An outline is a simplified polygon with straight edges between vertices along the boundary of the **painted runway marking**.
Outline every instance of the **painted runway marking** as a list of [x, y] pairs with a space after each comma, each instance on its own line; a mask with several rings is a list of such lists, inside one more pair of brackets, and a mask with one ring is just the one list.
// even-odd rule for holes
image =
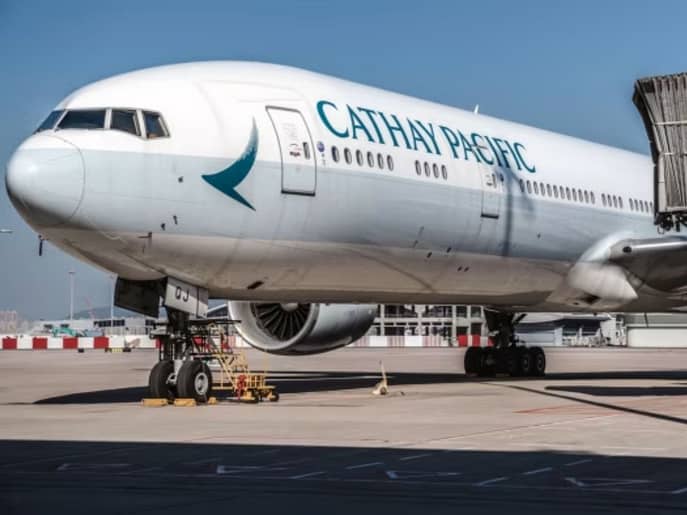
[[374, 466], [381, 465], [384, 463], [380, 462], [372, 462], [368, 463], [356, 465], [353, 465], [346, 467], [347, 470], [351, 470], [369, 467]]
[[432, 455], [429, 453], [423, 453], [425, 454], [412, 455], [399, 458], [399, 461], [408, 461], [425, 457]]
[[462, 474], [458, 472], [443, 472], [427, 471], [405, 470], [389, 470], [385, 471], [388, 478], [394, 480], [416, 480], [421, 478], [425, 478], [456, 477]]
[[501, 477], [494, 478], [474, 484], [474, 486], [482, 487], [483, 486], [487, 486], [496, 483], [504, 481], [509, 479], [509, 477], [505, 476]]
[[586, 463], [592, 462], [594, 460], [590, 459], [582, 459], [584, 460], [579, 460], [564, 464], [564, 466], [569, 467], [571, 467], [579, 465]]
[[585, 488], [619, 486], [627, 486], [654, 483], [652, 480], [640, 479], [614, 478], [582, 478], [566, 477], [565, 480], [574, 485], [583, 488]]
[[685, 487], [672, 491], [671, 493], [675, 495], [684, 494], [682, 493], [687, 493], [687, 487]]
[[105, 470], [120, 469], [132, 466], [131, 464], [125, 463], [63, 463], [56, 469], [57, 471], [76, 470], [90, 470], [90, 471], [102, 469]]
[[298, 475], [289, 477], [289, 479], [295, 480], [304, 479], [310, 477], [312, 477], [326, 473], [326, 471], [315, 471], [317, 472], [312, 472]]
[[248, 466], [226, 465], [218, 465], [216, 469], [216, 474], [220, 475], [227, 474], [234, 474], [244, 472], [248, 472], [255, 471], [264, 472], [279, 471], [288, 470], [288, 467], [255, 466]]
[[534, 470], [531, 470], [523, 473], [522, 475], [527, 476], [529, 476], [552, 471], [552, 467], [547, 467], [538, 469]]

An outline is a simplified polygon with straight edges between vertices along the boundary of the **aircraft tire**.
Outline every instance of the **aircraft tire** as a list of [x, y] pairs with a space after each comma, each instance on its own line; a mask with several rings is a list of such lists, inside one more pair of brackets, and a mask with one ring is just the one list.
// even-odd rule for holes
[[543, 349], [539, 347], [533, 347], [529, 350], [532, 356], [532, 376], [538, 377], [542, 377], [545, 375], [546, 365], [546, 357], [545, 353]]
[[165, 398], [171, 400], [175, 397], [175, 390], [174, 386], [170, 384], [169, 380], [174, 373], [174, 365], [172, 361], [166, 360], [162, 360], [155, 364], [155, 365], [151, 370], [149, 377], [149, 393], [152, 398]]
[[479, 358], [480, 357], [478, 373], [478, 376], [483, 377], [489, 377], [494, 376], [495, 372], [495, 350], [490, 347], [480, 348]]
[[179, 398], [191, 398], [199, 402], [207, 402], [212, 393], [212, 375], [208, 366], [204, 361], [194, 359], [185, 361], [180, 368], [177, 379], [177, 390]]
[[533, 371], [533, 356], [529, 349], [525, 347], [521, 347], [517, 349], [518, 360], [517, 358], [519, 375], [526, 377], [531, 376]]
[[470, 347], [465, 351], [464, 362], [464, 367], [466, 375], [473, 375], [478, 374], [480, 365], [480, 359], [481, 347]]
[[514, 347], [508, 347], [502, 351], [504, 354], [503, 358], [504, 366], [504, 372], [511, 377], [517, 377], [520, 373], [518, 354], [518, 348]]

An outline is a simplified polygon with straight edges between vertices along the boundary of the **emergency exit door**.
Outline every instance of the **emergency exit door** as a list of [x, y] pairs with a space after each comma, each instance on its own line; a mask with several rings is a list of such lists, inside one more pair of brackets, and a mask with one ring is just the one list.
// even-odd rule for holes
[[482, 205], [481, 216], [488, 218], [499, 218], [504, 189], [502, 175], [498, 172], [485, 166], [480, 166], [481, 181], [482, 187]]
[[282, 193], [314, 195], [316, 190], [316, 165], [315, 154], [309, 130], [303, 117], [299, 111], [285, 108], [268, 107], [267, 111], [275, 130], [281, 154], [282, 178]]

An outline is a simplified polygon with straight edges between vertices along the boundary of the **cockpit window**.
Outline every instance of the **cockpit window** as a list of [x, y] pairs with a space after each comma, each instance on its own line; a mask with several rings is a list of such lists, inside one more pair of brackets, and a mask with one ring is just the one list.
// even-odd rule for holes
[[59, 129], [103, 129], [105, 125], [105, 115], [106, 111], [104, 110], [69, 110], [61, 120], [58, 126]]
[[162, 120], [161, 116], [157, 113], [146, 111], [143, 112], [144, 118], [147, 138], [150, 139], [163, 137], [167, 137], [168, 135], [166, 128]]
[[137, 114], [135, 110], [123, 110], [113, 109], [111, 115], [110, 129], [118, 130], [138, 136], [140, 136], [140, 132]]
[[64, 110], [56, 110], [51, 112], [48, 116], [41, 124], [37, 129], [36, 132], [39, 132], [47, 130], [52, 130], [64, 112]]

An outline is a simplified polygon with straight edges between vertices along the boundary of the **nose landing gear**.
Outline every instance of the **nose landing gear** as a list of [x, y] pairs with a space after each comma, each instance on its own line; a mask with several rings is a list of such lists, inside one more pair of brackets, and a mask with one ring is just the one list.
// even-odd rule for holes
[[485, 310], [486, 319], [490, 334], [494, 341], [494, 347], [471, 347], [466, 350], [464, 361], [465, 374], [483, 377], [489, 377], [498, 374], [503, 374], [513, 377], [541, 377], [545, 375], [546, 367], [546, 357], [543, 349], [539, 347], [525, 347], [517, 344], [515, 336], [515, 326], [524, 316], [517, 316], [513, 313], [489, 311]]

